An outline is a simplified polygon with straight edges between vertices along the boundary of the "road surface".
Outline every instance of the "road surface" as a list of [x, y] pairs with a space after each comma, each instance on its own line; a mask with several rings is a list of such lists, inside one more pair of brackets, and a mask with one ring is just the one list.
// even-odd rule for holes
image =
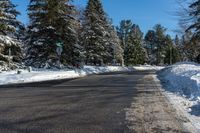
[[175, 112], [157, 87], [158, 85], [151, 76], [155, 74], [153, 71], [135, 71], [133, 72], [118, 72], [96, 75], [92, 75], [87, 77], [71, 80], [50, 81], [41, 83], [35, 83], [23, 85], [1, 86], [0, 89], [0, 133], [184, 133], [182, 126], [182, 122], [178, 120]]

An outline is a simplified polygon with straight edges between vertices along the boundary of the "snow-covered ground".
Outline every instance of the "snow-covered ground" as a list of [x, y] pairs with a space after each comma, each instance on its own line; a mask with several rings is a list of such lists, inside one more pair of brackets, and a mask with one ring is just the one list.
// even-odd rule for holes
[[193, 63], [189, 62], [186, 62], [182, 63], [178, 63], [174, 65], [167, 67], [161, 71], [159, 73], [164, 82], [166, 82], [169, 91], [176, 93], [192, 100], [200, 100], [200, 65], [198, 64]]
[[161, 66], [157, 66], [145, 65], [141, 65], [139, 66], [133, 66], [133, 68], [137, 70], [142, 70], [140, 71], [145, 70], [157, 70], [155, 71], [160, 70], [166, 67]]
[[178, 63], [174, 65], [167, 67], [159, 72], [159, 77], [161, 81], [164, 86], [166, 92], [165, 93], [168, 98], [175, 108], [180, 111], [191, 121], [192, 125], [194, 125], [197, 129], [199, 133], [200, 131], [200, 65], [195, 63], [189, 62], [184, 62], [182, 63]]
[[164, 67], [159, 67], [146, 65], [144, 66], [131, 67], [127, 68], [128, 67], [114, 66], [99, 67], [91, 66], [84, 66], [84, 68], [82, 69], [67, 69], [57, 70], [39, 69], [35, 69], [29, 73], [28, 70], [20, 70], [21, 72], [21, 74], [17, 74], [17, 71], [19, 70], [9, 71], [4, 71], [0, 72], [0, 85], [10, 84], [19, 83], [28, 83], [32, 82], [45, 81], [59, 79], [74, 78], [81, 77], [85, 76], [89, 74], [95, 74], [108, 72], [121, 71], [141, 70], [159, 70], [163, 68]]
[[126, 71], [130, 70], [129, 68], [117, 66], [98, 67], [92, 66], [84, 66], [84, 68], [82, 69], [74, 69], [56, 70], [38, 69], [28, 72], [28, 70], [20, 70], [21, 72], [21, 74], [17, 74], [17, 71], [19, 70], [9, 71], [4, 71], [0, 73], [0, 85], [10, 84], [19, 83], [27, 83], [41, 81], [45, 81], [59, 79], [74, 78], [81, 77], [85, 76], [89, 74], [95, 74], [108, 72], [121, 71]]

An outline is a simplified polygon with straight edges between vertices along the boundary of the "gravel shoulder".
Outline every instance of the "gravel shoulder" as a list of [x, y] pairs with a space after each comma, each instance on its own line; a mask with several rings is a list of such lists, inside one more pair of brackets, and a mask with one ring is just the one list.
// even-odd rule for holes
[[179, 112], [172, 106], [160, 88], [161, 88], [160, 84], [158, 80], [155, 80], [155, 74], [151, 74], [147, 75], [138, 81], [135, 89], [137, 89], [137, 96], [133, 98], [133, 103], [132, 101], [131, 107], [126, 110], [126, 120], [128, 121], [129, 129], [131, 129], [133, 133], [190, 133], [191, 130], [189, 130], [186, 128], [184, 123], [188, 123], [189, 121]]

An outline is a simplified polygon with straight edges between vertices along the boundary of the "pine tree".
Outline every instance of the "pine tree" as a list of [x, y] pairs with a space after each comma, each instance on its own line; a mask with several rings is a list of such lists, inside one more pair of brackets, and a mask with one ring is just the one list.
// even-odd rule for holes
[[121, 45], [124, 51], [124, 61], [126, 65], [131, 65], [144, 64], [147, 60], [147, 53], [145, 49], [144, 50], [143, 41], [143, 34], [141, 31], [139, 26], [135, 24], [133, 24], [131, 20], [123, 20], [120, 22], [120, 26], [117, 27], [117, 32], [119, 37], [121, 41]]
[[131, 20], [123, 20], [120, 22], [120, 26], [117, 27], [117, 32], [119, 37], [121, 41], [121, 45], [124, 50], [126, 50], [126, 48], [127, 44], [126, 46], [128, 39], [128, 35], [129, 37], [132, 28], [132, 24], [133, 25]]
[[2, 33], [7, 35], [10, 34], [14, 33], [20, 25], [20, 22], [16, 19], [17, 17], [20, 13], [14, 9], [17, 7], [9, 0], [1, 0], [0, 3], [0, 31], [1, 35]]
[[164, 57], [166, 45], [165, 38], [166, 37], [165, 33], [167, 29], [161, 25], [159, 24], [158, 24], [154, 26], [154, 30], [156, 34], [156, 38], [155, 42], [156, 46], [156, 56], [157, 54], [156, 58], [157, 62], [156, 60], [156, 65], [159, 65], [164, 63]]
[[165, 41], [167, 46], [165, 49], [165, 54], [164, 63], [166, 64], [170, 64], [170, 65], [175, 63], [179, 61], [180, 61], [180, 57], [181, 59], [179, 51], [176, 44], [175, 46], [173, 42], [173, 41], [170, 36], [171, 35], [166, 35]]
[[116, 30], [117, 28], [117, 34], [120, 40], [121, 47], [123, 50], [123, 60], [122, 64], [126, 64], [127, 62], [127, 58], [128, 54], [126, 54], [130, 52], [128, 52], [130, 48], [130, 46], [128, 44], [128, 39], [131, 31], [132, 25], [132, 21], [130, 20], [123, 20], [119, 23], [121, 24], [118, 26], [117, 26]]
[[[14, 64], [22, 62], [21, 61], [22, 57], [20, 45], [21, 45], [19, 40], [17, 40], [16, 33], [17, 35], [17, 31], [21, 24], [16, 18], [19, 13], [15, 8], [16, 6], [9, 0], [1, 0], [0, 3], [0, 57], [1, 65], [6, 65], [5, 63], [9, 64], [9, 67], [13, 68], [18, 67]], [[9, 57], [10, 56], [12, 57]]]
[[190, 41], [190, 45], [187, 46], [187, 56], [191, 61], [195, 61], [197, 60], [195, 59], [200, 57], [200, 42], [199, 44], [200, 36], [200, 0], [194, 0], [190, 6], [189, 7], [189, 16], [192, 18], [189, 20], [192, 20], [189, 27], [186, 31], [186, 34], [188, 34], [188, 32], [192, 32], [192, 37]]
[[154, 30], [149, 30], [145, 36], [145, 40], [146, 46], [145, 46], [148, 52], [149, 59], [149, 63], [152, 64], [156, 65], [160, 65], [164, 64], [165, 52], [167, 51], [165, 51], [167, 46], [166, 39], [166, 31], [167, 29], [161, 25], [160, 24], [156, 24], [153, 29]]
[[103, 63], [107, 63], [106, 64], [110, 62], [110, 56], [111, 58], [110, 50], [111, 44], [109, 39], [111, 35], [109, 32], [110, 26], [108, 19], [105, 12], [104, 12], [102, 4], [100, 1], [101, 0], [89, 0], [84, 14], [85, 16], [85, 18], [83, 22], [83, 28], [84, 26], [82, 37], [84, 41], [84, 45], [86, 52], [86, 64], [89, 64], [87, 63], [98, 65], [96, 64], [102, 65]]
[[179, 59], [179, 61], [184, 61], [184, 45], [182, 44], [185, 44], [181, 42], [181, 40], [178, 35], [176, 35], [174, 41], [175, 46], [179, 56], [180, 56]]
[[180, 40], [178, 36], [179, 35], [176, 35], [174, 41], [174, 42], [176, 46], [180, 46]]
[[200, 0], [196, 0], [189, 6], [190, 10], [190, 15], [193, 19], [193, 21], [189, 28], [188, 27], [187, 31], [192, 30], [194, 30], [194, 34], [193, 37], [197, 39], [200, 39]]
[[182, 37], [181, 41], [182, 49], [182, 56], [184, 57], [182, 57], [184, 61], [196, 61], [196, 57], [197, 58], [199, 54], [200, 48], [198, 44], [199, 44], [199, 41], [195, 39], [194, 38], [193, 33], [191, 31], [187, 31]]
[[148, 57], [148, 63], [151, 64], [156, 64], [156, 55], [157, 57], [156, 52], [156, 47], [157, 49], [156, 44], [156, 34], [154, 30], [149, 30], [145, 36], [145, 40], [144, 38], [145, 42], [145, 45], [146, 43], [145, 48], [147, 49]]
[[56, 52], [57, 47], [62, 47], [63, 51], [60, 59], [63, 65], [70, 65], [74, 64], [77, 59], [79, 55], [78, 35], [77, 30], [79, 24], [75, 17], [76, 10], [73, 6], [69, 4], [70, 0], [31, 0], [28, 8], [29, 12], [30, 22], [28, 33], [29, 34], [28, 39], [29, 40], [27, 53], [27, 57], [26, 61], [27, 65], [30, 65], [35, 67], [56, 66], [58, 65], [59, 57], [57, 50]]
[[121, 46], [121, 43], [119, 37], [118, 38], [117, 33], [113, 25], [112, 27], [111, 25], [110, 29], [110, 33], [109, 31], [110, 35], [110, 39], [109, 37], [110, 41], [109, 39], [110, 43], [111, 54], [112, 56], [113, 63], [115, 66], [117, 62], [118, 63], [122, 65], [123, 65], [124, 58], [123, 56], [124, 52]]
[[125, 54], [125, 64], [128, 65], [133, 65], [144, 64], [146, 60], [145, 51], [143, 47], [143, 34], [140, 29], [138, 25], [133, 24], [129, 35], [128, 38], [127, 47], [124, 54]]

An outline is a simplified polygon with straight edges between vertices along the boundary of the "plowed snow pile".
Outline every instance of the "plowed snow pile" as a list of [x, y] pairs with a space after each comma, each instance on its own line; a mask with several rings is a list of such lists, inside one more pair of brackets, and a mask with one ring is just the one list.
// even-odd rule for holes
[[160, 75], [163, 82], [164, 81], [167, 85], [167, 89], [170, 91], [185, 97], [190, 99], [193, 100], [200, 100], [200, 65], [195, 63], [189, 62], [186, 62], [182, 63], [178, 63], [174, 65], [167, 67], [159, 72]]
[[[196, 133], [200, 133], [200, 65], [195, 63], [189, 62], [184, 62], [182, 63], [178, 63], [174, 65], [167, 67], [159, 72], [159, 77], [165, 90], [165, 93], [167, 97], [172, 104], [178, 111], [183, 112], [180, 114], [182, 114], [188, 118], [192, 124], [196, 129], [192, 128], [191, 129], [192, 132]], [[192, 130], [196, 130], [197, 131], [192, 131]]]

